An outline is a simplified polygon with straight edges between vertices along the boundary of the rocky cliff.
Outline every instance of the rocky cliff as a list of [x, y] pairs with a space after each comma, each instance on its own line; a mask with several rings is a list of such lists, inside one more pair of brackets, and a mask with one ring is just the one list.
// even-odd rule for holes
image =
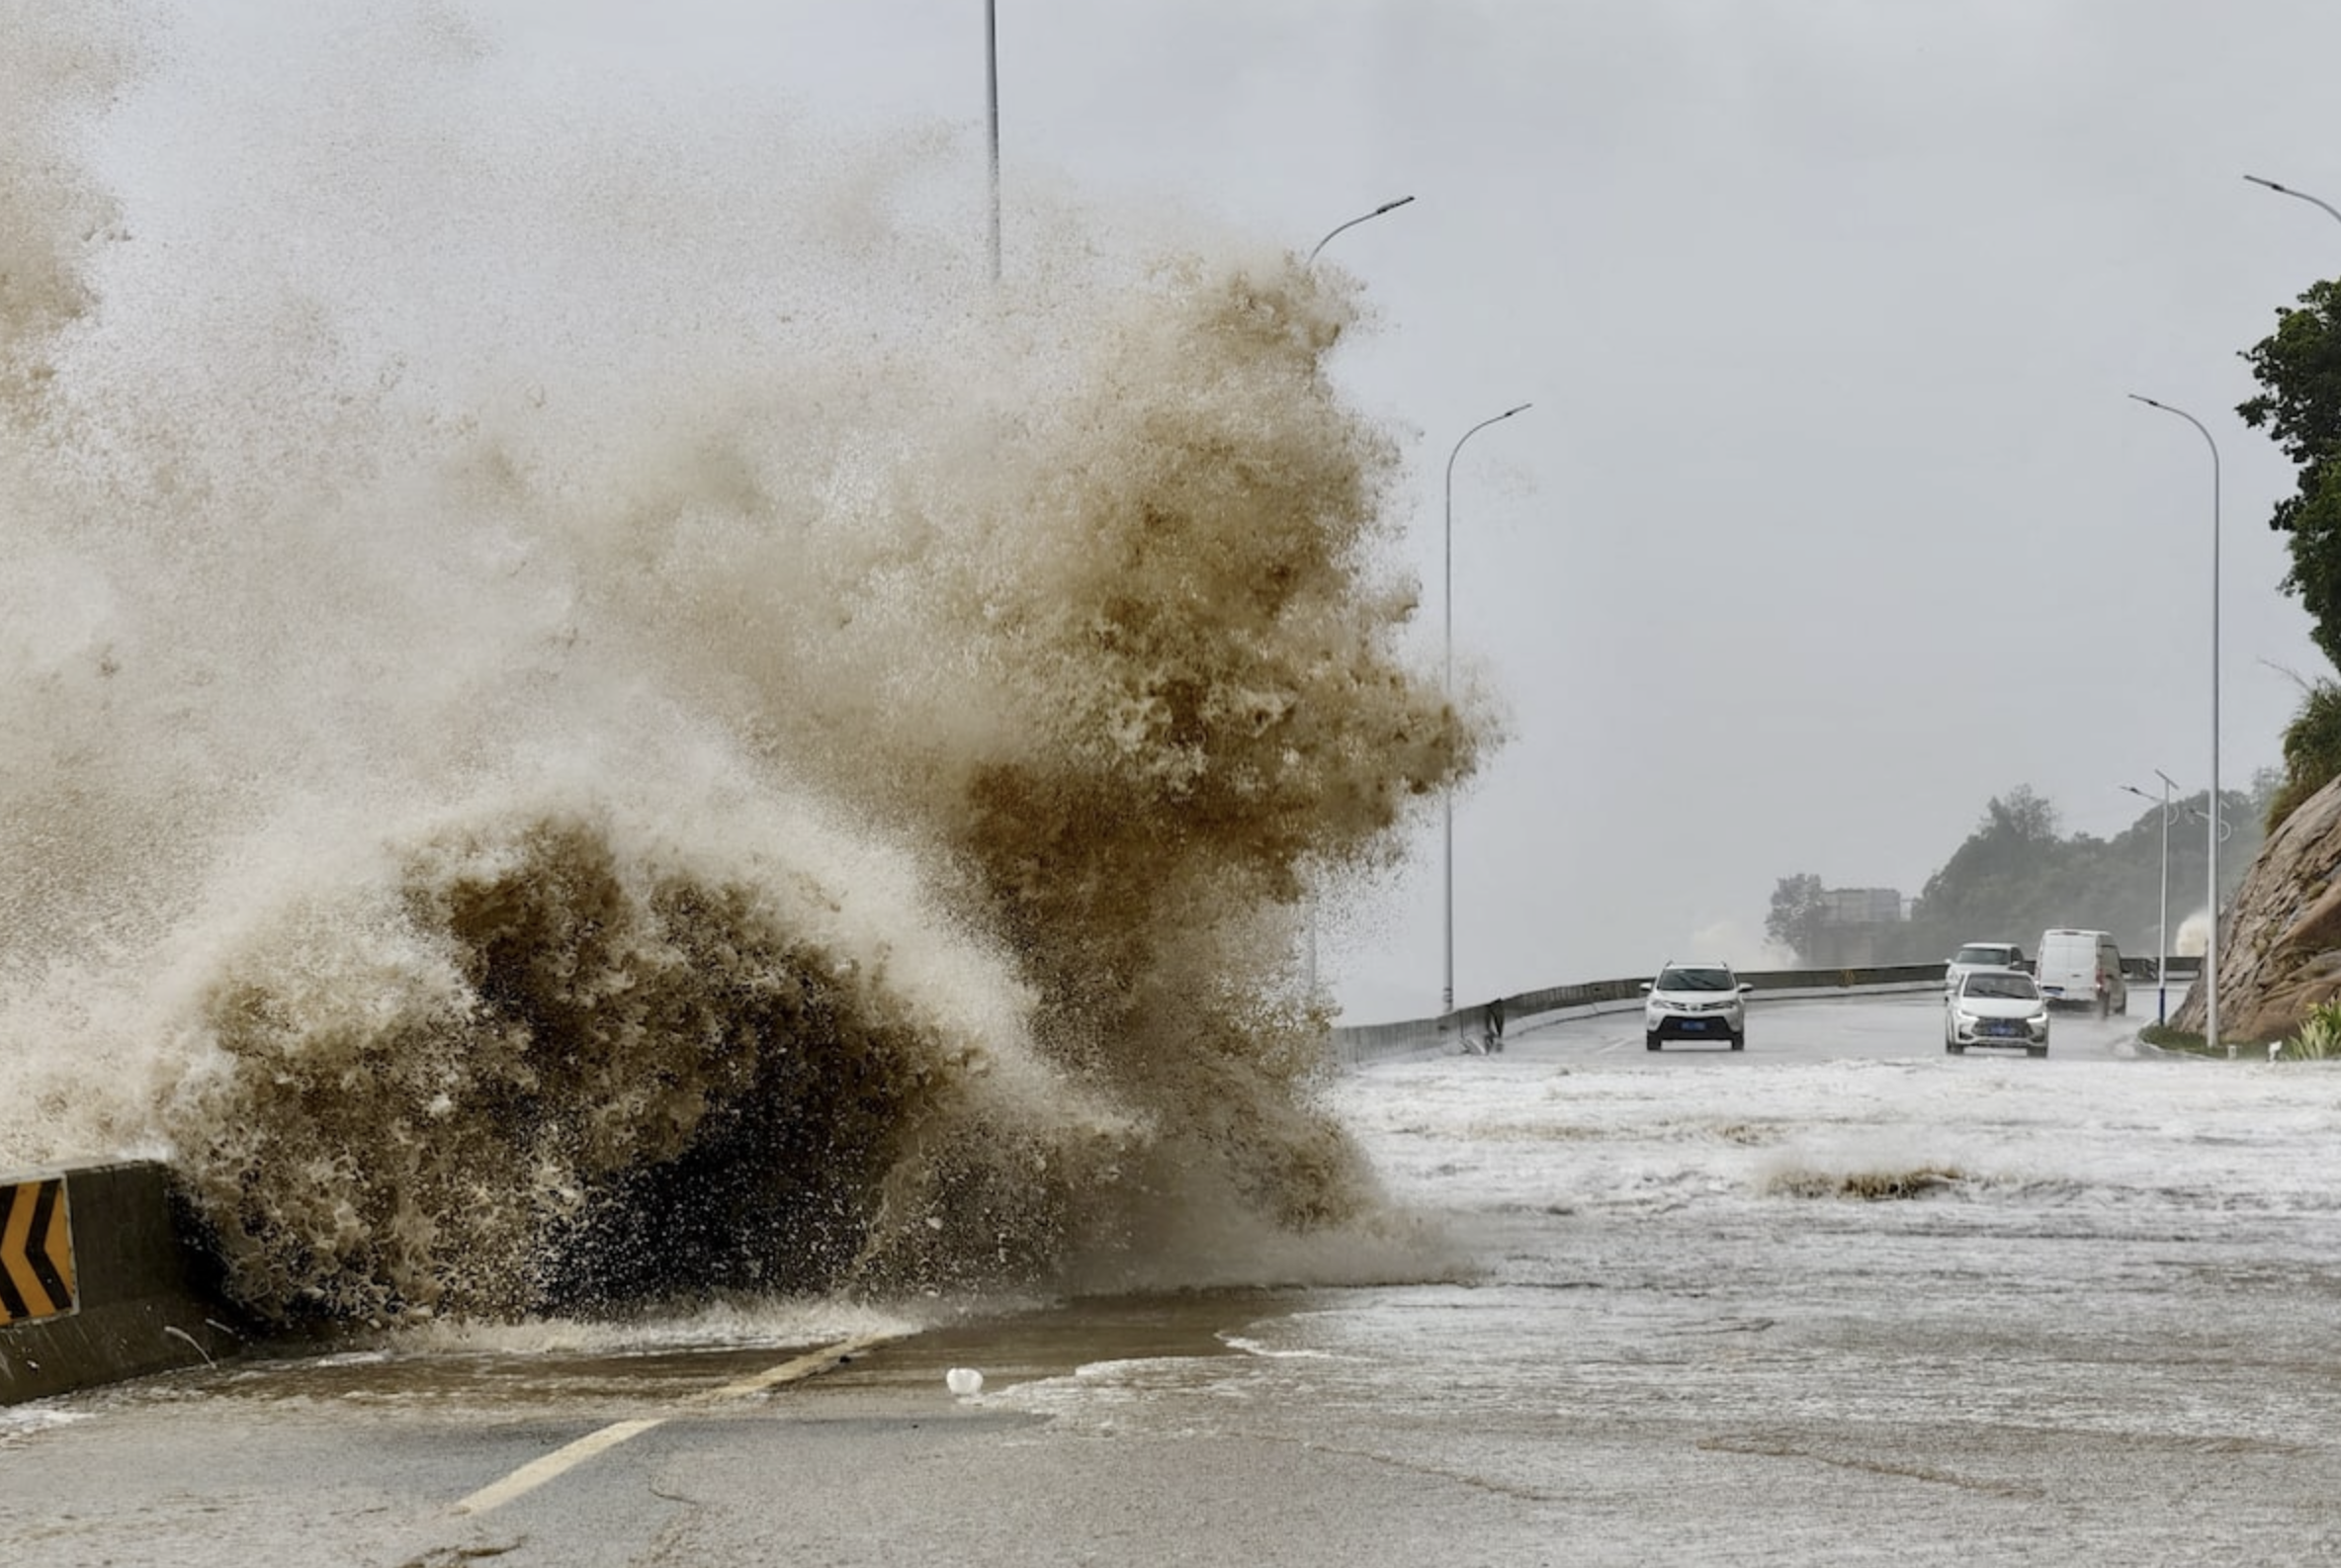
[[[2219, 960], [2220, 1035], [2232, 1042], [2262, 1042], [2290, 1036], [2310, 1008], [2341, 995], [2341, 788], [2338, 780], [2305, 801], [2265, 843], [2221, 923]], [[2205, 989], [2199, 980], [2170, 1020], [2175, 1027], [2201, 1032], [2205, 1025]]]

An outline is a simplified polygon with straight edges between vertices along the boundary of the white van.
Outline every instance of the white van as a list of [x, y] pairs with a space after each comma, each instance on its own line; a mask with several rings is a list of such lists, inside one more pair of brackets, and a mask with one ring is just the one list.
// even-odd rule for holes
[[2110, 1011], [2126, 1014], [2127, 995], [2118, 948], [2110, 934], [2101, 930], [2056, 928], [2043, 931], [2036, 951], [2035, 972], [2040, 991], [2050, 1005], [2089, 1007], [2096, 1006], [2098, 977], [2104, 975], [2110, 996]]

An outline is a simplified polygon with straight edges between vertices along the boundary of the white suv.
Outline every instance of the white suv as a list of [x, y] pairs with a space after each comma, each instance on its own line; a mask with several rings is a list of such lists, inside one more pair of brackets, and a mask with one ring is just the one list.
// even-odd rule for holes
[[1945, 984], [1946, 996], [1957, 990], [1959, 982], [1965, 974], [1981, 971], [2022, 971], [2025, 965], [2025, 956], [2018, 944], [2003, 942], [1967, 942], [1947, 962]]
[[1668, 962], [1653, 982], [1645, 983], [1645, 1037], [1647, 1050], [1659, 1051], [1663, 1039], [1727, 1039], [1731, 1050], [1743, 1050], [1745, 1043], [1745, 997], [1754, 986], [1739, 982], [1728, 964]]

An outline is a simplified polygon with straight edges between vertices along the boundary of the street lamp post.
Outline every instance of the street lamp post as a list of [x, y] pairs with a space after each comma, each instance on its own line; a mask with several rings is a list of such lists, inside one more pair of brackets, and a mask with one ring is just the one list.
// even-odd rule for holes
[[997, 0], [986, 0], [985, 16], [986, 26], [989, 146], [990, 223], [989, 228], [989, 257], [992, 282], [997, 283], [1000, 277], [1000, 167], [997, 61], [996, 14]]
[[[2169, 947], [2168, 924], [2169, 829], [2173, 815], [2171, 797], [2174, 781], [2160, 769], [2155, 769], [2156, 774], [2162, 781], [2161, 812], [2160, 887], [2157, 933], [2157, 1023], [2167, 1022], [2167, 960]], [[2120, 785], [2123, 790], [2150, 801], [2154, 798], [2133, 785]]]
[[[1444, 538], [1442, 571], [1442, 617], [1445, 645], [1441, 694], [1452, 708], [1452, 500], [1454, 465], [1464, 444], [1479, 431], [1527, 409], [1531, 404], [1523, 402], [1468, 428], [1451, 449], [1445, 472]], [[1453, 911], [1454, 907], [1452, 786], [1443, 792], [1444, 814], [1443, 982], [1441, 996], [1441, 1018], [1452, 1012], [1454, 990]]]
[[2209, 928], [2205, 957], [2207, 1011], [2206, 1043], [2215, 1049], [2218, 1042], [2218, 950], [2219, 901], [2218, 889], [2219, 713], [2219, 544], [2220, 465], [2217, 445], [2207, 427], [2191, 413], [2140, 394], [2130, 393], [2132, 399], [2185, 420], [2203, 436], [2211, 455], [2211, 649], [2210, 826], [2207, 829]]
[[1410, 195], [1383, 204], [1371, 211], [1338, 225], [1317, 242], [1306, 259], [1304, 267], [1312, 266], [1319, 253], [1332, 238], [1346, 229], [1388, 213], [1415, 200], [1414, 196]]
[[2293, 197], [2318, 207], [2337, 220], [2341, 220], [2341, 210], [2318, 198], [2303, 192], [2290, 188], [2275, 181], [2247, 174], [2243, 176], [2247, 181], [2268, 189], [2275, 193]]
[[[1307, 994], [1313, 999], [1317, 992], [1319, 968], [1318, 911], [1314, 892], [1308, 898], [1305, 983]], [[1312, 267], [1317, 256], [1332, 238], [1346, 229], [1388, 213], [1416, 200], [1410, 195], [1383, 204], [1371, 211], [1338, 225], [1319, 240], [1310, 252], [1304, 264], [1305, 268]]]
[[2232, 836], [2233, 825], [2222, 816], [2215, 819], [2209, 816], [2201, 809], [2190, 803], [2182, 808], [2183, 813], [2192, 821], [2214, 826], [2217, 842], [2224, 843]]

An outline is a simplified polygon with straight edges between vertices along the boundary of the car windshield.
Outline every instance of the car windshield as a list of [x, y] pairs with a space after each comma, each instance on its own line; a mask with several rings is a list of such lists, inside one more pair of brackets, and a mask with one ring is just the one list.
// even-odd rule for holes
[[1964, 995], [1971, 998], [1991, 998], [2015, 1000], [2037, 1000], [2040, 993], [2031, 977], [2016, 973], [1982, 972], [1968, 976], [1964, 983]]
[[1671, 992], [1723, 992], [1735, 989], [1735, 982], [1729, 969], [1697, 967], [1669, 967], [1659, 975], [1655, 990]]
[[2012, 950], [2005, 946], [1981, 945], [1969, 945], [1961, 948], [1956, 955], [1953, 962], [1965, 965], [2007, 965], [2012, 959]]

